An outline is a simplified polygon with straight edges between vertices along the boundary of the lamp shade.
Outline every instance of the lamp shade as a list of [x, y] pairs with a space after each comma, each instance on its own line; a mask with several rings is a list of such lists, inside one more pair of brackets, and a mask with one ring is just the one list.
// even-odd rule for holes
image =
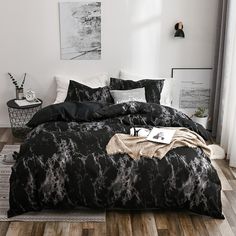
[[183, 29], [183, 23], [182, 22], [178, 22], [175, 26], [176, 33], [175, 31], [174, 37], [180, 37], [184, 38], [185, 36]]

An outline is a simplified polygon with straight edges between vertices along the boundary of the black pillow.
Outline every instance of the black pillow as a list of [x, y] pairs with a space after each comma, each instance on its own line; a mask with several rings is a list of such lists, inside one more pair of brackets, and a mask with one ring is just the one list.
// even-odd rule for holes
[[50, 105], [38, 111], [26, 125], [29, 127], [33, 128], [41, 124], [46, 122], [61, 121], [69, 122], [72, 121], [90, 121], [93, 117], [93, 113], [98, 110], [108, 105], [107, 103], [95, 102], [64, 102], [62, 103], [61, 103]]
[[108, 86], [96, 88], [92, 88], [85, 85], [72, 80], [70, 80], [69, 86], [66, 99], [64, 100], [67, 102], [80, 101], [78, 102], [89, 101], [102, 102], [109, 103], [113, 103], [113, 99], [110, 93], [109, 88]]
[[125, 80], [114, 78], [110, 78], [110, 88], [114, 90], [126, 90], [140, 88], [144, 87], [145, 89], [145, 93], [146, 99], [148, 103], [155, 103], [160, 104], [160, 102], [161, 92], [164, 84], [164, 80], [151, 80], [147, 79], [136, 81], [129, 80]]

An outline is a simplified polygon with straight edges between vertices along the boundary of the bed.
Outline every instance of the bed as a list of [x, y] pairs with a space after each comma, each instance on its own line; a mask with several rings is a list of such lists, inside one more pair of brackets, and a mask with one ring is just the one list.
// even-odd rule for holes
[[[103, 88], [94, 92], [86, 87], [71, 82], [65, 102], [48, 106], [38, 112], [28, 124], [32, 129], [21, 146], [16, 162], [12, 168], [12, 173], [10, 179], [10, 208], [8, 212], [8, 218], [30, 211], [39, 211], [45, 209], [78, 209], [82, 207], [106, 209], [132, 209], [187, 210], [199, 214], [207, 215], [216, 218], [223, 219], [221, 200], [221, 185], [218, 175], [211, 162], [201, 148], [180, 147], [170, 150], [163, 159], [143, 157], [135, 161], [126, 154], [107, 155], [106, 146], [113, 135], [117, 133], [129, 134], [130, 128], [136, 126], [148, 128], [155, 127], [185, 127], [201, 135], [204, 139], [208, 139], [209, 134], [202, 126], [195, 123], [186, 115], [170, 107], [161, 105], [154, 101], [148, 102], [129, 101], [115, 104], [110, 102], [107, 94], [107, 90]], [[110, 88], [120, 89], [125, 91], [125, 87], [119, 88], [113, 84]], [[161, 92], [161, 86], [156, 86]], [[92, 97], [91, 101], [87, 100]]]

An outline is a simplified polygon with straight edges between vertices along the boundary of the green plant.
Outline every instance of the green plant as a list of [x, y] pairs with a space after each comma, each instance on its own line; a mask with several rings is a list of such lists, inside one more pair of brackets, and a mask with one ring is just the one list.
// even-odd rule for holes
[[11, 73], [8, 73], [9, 76], [12, 81], [13, 84], [15, 85], [16, 89], [23, 89], [24, 84], [25, 82], [26, 74], [25, 72], [24, 77], [20, 86], [19, 87], [18, 83], [12, 75]]
[[205, 117], [208, 115], [206, 113], [207, 109], [203, 107], [198, 107], [194, 114], [194, 116], [201, 118]]

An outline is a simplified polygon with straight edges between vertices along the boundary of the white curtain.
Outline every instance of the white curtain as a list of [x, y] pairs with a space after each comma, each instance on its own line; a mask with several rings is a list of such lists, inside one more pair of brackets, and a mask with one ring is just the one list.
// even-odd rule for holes
[[220, 132], [221, 141], [221, 145], [225, 150], [230, 161], [230, 166], [236, 167], [236, 0], [229, 0], [228, 4], [226, 33], [225, 48], [224, 60], [223, 69], [223, 74], [221, 92], [221, 98], [219, 118], [218, 129]]

